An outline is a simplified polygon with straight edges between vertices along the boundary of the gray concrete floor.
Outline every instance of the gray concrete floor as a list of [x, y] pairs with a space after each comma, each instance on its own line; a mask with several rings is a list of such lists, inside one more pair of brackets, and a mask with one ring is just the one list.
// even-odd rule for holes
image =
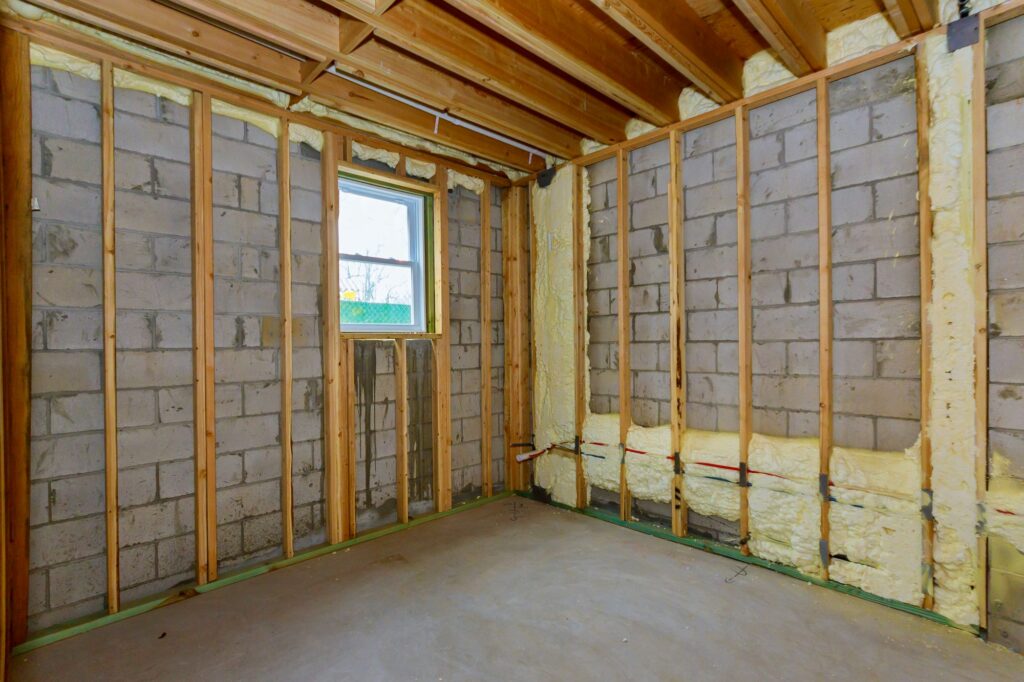
[[534, 502], [509, 498], [244, 582], [33, 651], [12, 661], [13, 680], [620, 680], [880, 680], [1023, 680], [1024, 658], [956, 630], [771, 572]]

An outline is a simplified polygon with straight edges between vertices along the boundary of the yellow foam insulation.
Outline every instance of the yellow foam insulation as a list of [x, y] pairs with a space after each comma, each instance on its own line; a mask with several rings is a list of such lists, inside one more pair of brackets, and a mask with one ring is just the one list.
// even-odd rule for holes
[[681, 121], [716, 109], [719, 105], [712, 100], [708, 98], [692, 87], [687, 87], [682, 90], [678, 99], [679, 115]]
[[307, 144], [318, 151], [322, 150], [324, 142], [324, 134], [320, 131], [297, 123], [293, 123], [288, 126], [289, 138], [290, 141]]
[[[684, 435], [681, 457], [684, 463], [684, 498], [689, 508], [701, 515], [718, 517], [731, 521], [739, 521], [740, 494], [738, 485], [739, 443], [739, 434], [692, 430], [688, 430]], [[706, 466], [700, 462], [718, 466]]]
[[608, 145], [589, 138], [584, 138], [581, 143], [581, 153], [585, 155], [605, 149]]
[[1018, 551], [1024, 552], [1024, 480], [997, 475], [990, 479], [986, 496], [985, 515], [985, 526], [988, 533], [1002, 538], [1012, 543]]
[[818, 495], [819, 441], [815, 438], [787, 438], [753, 434], [748, 451], [749, 478], [751, 486], [748, 491], [750, 537], [749, 548], [755, 556], [792, 566], [809, 575], [819, 575], [822, 571], [819, 548], [821, 533], [820, 499]]
[[192, 101], [192, 91], [187, 88], [174, 85], [146, 77], [136, 73], [119, 69], [113, 69], [113, 83], [115, 87], [136, 90], [168, 99], [182, 106], [190, 106]]
[[626, 452], [625, 457], [627, 485], [634, 498], [666, 503], [671, 502], [672, 482], [674, 472], [671, 443], [671, 426], [644, 427], [634, 424], [629, 430], [627, 436], [627, 447], [644, 452], [642, 453]]
[[280, 118], [257, 112], [213, 98], [211, 102], [211, 113], [240, 120], [255, 126], [275, 137], [280, 136]]
[[884, 14], [876, 14], [866, 18], [848, 23], [827, 33], [826, 42], [827, 64], [832, 66], [898, 42], [899, 38]]
[[691, 475], [687, 466], [687, 472], [684, 478], [684, 498], [689, 509], [703, 516], [716, 517], [735, 522], [740, 519], [740, 488], [735, 484], [704, 477]]
[[575, 439], [575, 376], [573, 335], [570, 327], [567, 333], [561, 333], [551, 321], [566, 320], [571, 325], [574, 318], [573, 285], [573, 170], [570, 165], [558, 170], [547, 188], [542, 188], [535, 182], [531, 184], [531, 206], [535, 228], [536, 264], [532, 286], [532, 332], [535, 353], [534, 422], [535, 442], [538, 448]]
[[534, 462], [534, 483], [543, 488], [551, 495], [552, 500], [561, 504], [572, 506], [576, 506], [576, 467], [575, 458], [557, 453], [548, 453], [537, 458]]
[[[619, 447], [619, 414], [593, 414], [588, 412], [585, 418], [583, 429], [583, 451], [588, 454], [583, 457], [585, 476], [589, 484], [603, 489], [617, 492], [620, 488], [621, 453]], [[594, 445], [600, 442], [604, 445]]]
[[391, 168], [396, 168], [400, 160], [401, 156], [398, 152], [377, 148], [362, 144], [353, 140], [351, 147], [353, 157], [368, 161], [372, 160], [380, 162]]
[[749, 96], [797, 79], [778, 59], [772, 51], [764, 50], [754, 54], [744, 63], [743, 72], [743, 81], [744, 95]]
[[[448, 189], [454, 189], [460, 186], [476, 194], [481, 195], [485, 188], [485, 184], [484, 180], [478, 177], [464, 174], [451, 170], [448, 173]], [[567, 205], [571, 207], [571, 200]], [[571, 226], [571, 214], [569, 220]], [[551, 216], [559, 219], [561, 217]], [[571, 192], [571, 184], [570, 186], [570, 194]]]
[[95, 81], [100, 80], [101, 76], [99, 64], [35, 43], [30, 43], [30, 64], [68, 72], [83, 78]]
[[919, 500], [921, 487], [919, 451], [920, 451], [920, 440], [904, 452], [887, 452], [862, 449], [834, 447], [830, 459], [830, 478], [832, 485], [850, 490], [870, 492], [906, 500], [913, 502]]
[[978, 624], [978, 602], [974, 587], [977, 574], [975, 529], [979, 520], [974, 458], [974, 317], [973, 272], [971, 255], [972, 233], [971, 125], [972, 49], [947, 53], [945, 35], [926, 38], [923, 47], [928, 70], [931, 125], [929, 133], [931, 179], [929, 187], [933, 214], [932, 260], [933, 294], [929, 321], [933, 334], [931, 358], [933, 377], [931, 399], [932, 482], [936, 537], [934, 548], [935, 607], [938, 612], [961, 624]]
[[627, 139], [632, 139], [657, 129], [657, 127], [641, 119], [636, 118], [632, 118], [627, 123], [625, 132]]
[[406, 175], [427, 180], [431, 180], [436, 176], [437, 168], [436, 164], [429, 162], [407, 157], [405, 163]]

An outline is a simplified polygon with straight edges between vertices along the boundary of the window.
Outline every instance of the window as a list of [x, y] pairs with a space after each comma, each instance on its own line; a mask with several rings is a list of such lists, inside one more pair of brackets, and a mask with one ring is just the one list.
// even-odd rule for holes
[[428, 292], [428, 225], [433, 197], [343, 176], [339, 180], [339, 242], [340, 314], [342, 331], [358, 332], [363, 331], [424, 332], [429, 330]]

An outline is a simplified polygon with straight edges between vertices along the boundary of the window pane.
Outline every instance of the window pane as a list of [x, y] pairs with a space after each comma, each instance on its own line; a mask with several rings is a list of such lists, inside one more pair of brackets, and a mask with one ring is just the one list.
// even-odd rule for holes
[[410, 325], [414, 323], [413, 312], [414, 296], [413, 271], [411, 267], [386, 265], [340, 259], [341, 321], [342, 325]]
[[412, 245], [410, 241], [410, 211], [415, 210], [422, 214], [422, 198], [381, 188], [342, 181], [340, 199], [339, 244], [341, 253], [407, 261], [412, 260]]

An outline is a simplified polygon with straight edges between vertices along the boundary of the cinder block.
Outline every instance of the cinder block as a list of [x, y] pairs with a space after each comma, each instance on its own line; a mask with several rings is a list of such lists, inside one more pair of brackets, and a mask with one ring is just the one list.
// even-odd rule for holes
[[60, 392], [100, 391], [100, 353], [81, 351], [79, 352], [33, 352], [31, 372], [31, 388], [33, 395]]
[[918, 231], [914, 216], [863, 224], [839, 227], [833, 230], [833, 263], [843, 263], [918, 254]]
[[836, 339], [833, 344], [833, 372], [836, 377], [871, 377], [874, 373], [874, 363], [875, 349], [873, 341], [850, 341]]
[[835, 412], [857, 415], [915, 419], [919, 418], [920, 388], [918, 382], [890, 379], [872, 379], [844, 378], [834, 383], [833, 393]]
[[44, 307], [88, 308], [101, 306], [102, 288], [102, 272], [98, 269], [56, 266], [43, 266], [33, 268], [33, 306]]
[[688, 188], [703, 185], [708, 183], [715, 179], [714, 174], [714, 154], [710, 152], [703, 154], [692, 156], [686, 158], [682, 168], [684, 186]]
[[790, 305], [784, 307], [761, 309], [754, 309], [753, 314], [753, 339], [760, 341], [783, 340], [812, 340], [818, 338], [818, 310], [816, 305]]
[[261, 416], [227, 418], [218, 418], [216, 436], [218, 453], [239, 452], [256, 448], [272, 446], [279, 443], [280, 436], [278, 415], [265, 415]]
[[989, 421], [990, 427], [998, 429], [1005, 429], [1024, 430], [1024, 386], [1016, 384], [1006, 384], [992, 382], [989, 387]]
[[157, 544], [157, 554], [158, 570], [160, 577], [164, 577], [184, 573], [194, 573], [195, 567], [195, 538], [193, 532], [176, 537], [159, 540]]
[[901, 451], [914, 445], [920, 432], [920, 422], [915, 419], [908, 420], [879, 418], [876, 421], [876, 449], [884, 451]]
[[[44, 133], [66, 138], [99, 143], [101, 138], [99, 108], [97, 104], [74, 99], [69, 99], [38, 90], [33, 90], [31, 97], [32, 130], [35, 134]], [[59, 72], [53, 72], [55, 80]], [[98, 83], [96, 97], [98, 101]]]
[[60, 566], [55, 566], [49, 570], [49, 585], [50, 607], [56, 608], [82, 601], [105, 593], [106, 587], [106, 557], [95, 557]]
[[[883, 260], [876, 262], [877, 294], [879, 298], [914, 297], [920, 297], [920, 271], [918, 258], [914, 256]], [[1021, 256], [1024, 256], [1024, 249], [1021, 249]]]
[[165, 197], [155, 197], [122, 190], [116, 192], [115, 197], [118, 229], [183, 237], [189, 237], [191, 230], [191, 202]]
[[119, 388], [143, 388], [147, 387], [191, 385], [193, 372], [192, 363], [192, 353], [188, 351], [151, 351], [147, 352], [131, 351], [117, 352], [117, 372]]
[[902, 299], [898, 300], [877, 300], [861, 302], [837, 303], [834, 308], [834, 327], [836, 337], [849, 339], [864, 338], [911, 338], [918, 337], [920, 333], [920, 302], [916, 300]]
[[876, 342], [877, 364], [879, 376], [893, 378], [920, 378], [920, 344], [918, 340], [885, 340]]
[[276, 513], [256, 518], [247, 518], [242, 522], [243, 542], [243, 550], [248, 553], [254, 552], [281, 544], [282, 529], [281, 514]]
[[260, 180], [276, 180], [276, 154], [274, 149], [229, 139], [215, 135], [213, 139], [213, 164], [215, 170], [230, 172]]
[[104, 422], [103, 405], [103, 395], [99, 393], [81, 393], [73, 395], [55, 397], [50, 400], [50, 433], [55, 434], [78, 433], [91, 431], [102, 430]]
[[830, 148], [833, 152], [866, 144], [870, 138], [870, 107], [864, 106], [840, 113], [830, 112]]
[[30, 444], [30, 480], [37, 480], [102, 471], [104, 467], [104, 442], [102, 433], [92, 433], [81, 435], [72, 435], [42, 438], [34, 438]]
[[156, 500], [157, 492], [157, 471], [156, 466], [148, 466], [129, 468], [119, 468], [118, 479], [118, 499], [119, 507], [124, 508], [150, 504]]
[[41, 140], [45, 167], [44, 173], [51, 178], [91, 184], [100, 184], [102, 177], [101, 147], [94, 143], [54, 138]]
[[217, 514], [218, 522], [226, 524], [234, 522], [244, 518], [258, 516], [279, 511], [280, 507], [280, 493], [278, 481], [274, 480], [258, 483], [218, 489], [217, 500]]
[[811, 121], [786, 130], [784, 134], [785, 162], [790, 163], [810, 158], [817, 158], [817, 121]]
[[896, 137], [890, 138], [838, 152], [832, 155], [832, 169], [833, 187], [842, 187], [914, 173], [917, 169], [916, 137], [913, 133]]
[[118, 431], [119, 466], [129, 467], [192, 458], [194, 451], [192, 424], [168, 424]]
[[693, 156], [735, 144], [735, 126], [733, 121], [729, 118], [684, 133], [684, 154], [687, 159]]
[[150, 237], [133, 233], [120, 231], [116, 235], [116, 261], [118, 270], [143, 270], [152, 268], [155, 262], [154, 245]]
[[875, 285], [875, 263], [858, 263], [860, 264], [834, 266], [832, 277], [832, 294], [835, 301], [867, 300], [874, 297]]
[[155, 187], [156, 193], [161, 196], [188, 200], [191, 194], [191, 170], [189, 164], [154, 158], [153, 163], [154, 178], [156, 182]]
[[188, 163], [190, 151], [188, 130], [179, 126], [172, 125], [150, 118], [115, 111], [114, 125], [118, 148], [146, 155]]
[[190, 313], [155, 313], [154, 318], [154, 338], [156, 347], [162, 349], [191, 349], [193, 341], [192, 334], [192, 318]]
[[[874, 104], [872, 108], [872, 139], [877, 140], [895, 137], [916, 131], [917, 114], [915, 98], [911, 92], [908, 96], [903, 96]], [[910, 145], [916, 153], [916, 138]]]
[[33, 530], [32, 541], [29, 545], [29, 568], [36, 568], [58, 564], [101, 554], [105, 551], [105, 521], [102, 514], [90, 517], [41, 526]]
[[80, 228], [58, 225], [50, 225], [45, 227], [45, 242], [49, 261], [55, 264], [84, 266], [88, 268], [98, 268], [102, 258], [102, 238], [99, 232], [92, 227]]
[[135, 586], [155, 579], [157, 575], [156, 564], [156, 546], [152, 544], [143, 544], [131, 547], [123, 548], [119, 551], [120, 585], [122, 589]]
[[105, 491], [104, 474], [98, 473], [90, 475], [82, 475], [57, 480], [50, 482], [50, 513], [52, 521], [61, 521], [69, 519], [80, 518], [104, 512], [105, 506]]
[[812, 375], [817, 376], [819, 372], [819, 347], [818, 342], [791, 342], [786, 344], [787, 360], [786, 368], [790, 375]]
[[152, 505], [121, 510], [119, 516], [119, 527], [121, 546], [126, 547], [194, 531], [195, 520], [194, 500], [188, 497]]
[[870, 450], [875, 448], [875, 425], [874, 420], [870, 418], [836, 413], [833, 418], [833, 444], [839, 447], [861, 448]]
[[[815, 193], [817, 184], [816, 159], [807, 159], [778, 168], [751, 174], [750, 185], [750, 200], [752, 206], [798, 197]], [[735, 205], [735, 186], [733, 186], [733, 205]]]

